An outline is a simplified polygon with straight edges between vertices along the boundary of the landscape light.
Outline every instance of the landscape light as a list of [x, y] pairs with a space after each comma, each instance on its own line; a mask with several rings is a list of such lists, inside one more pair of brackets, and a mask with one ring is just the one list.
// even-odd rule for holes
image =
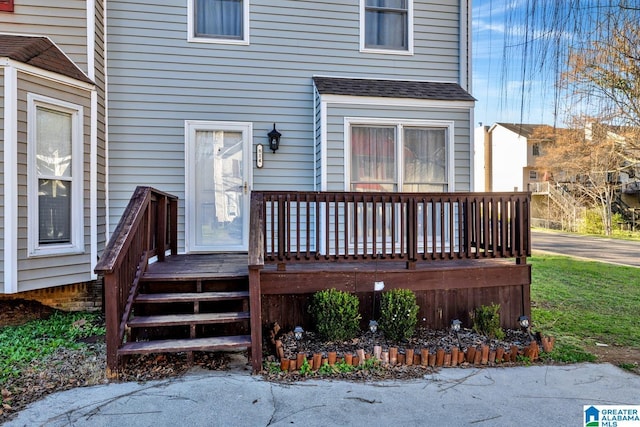
[[377, 321], [373, 320], [370, 320], [369, 324], [369, 328], [370, 332], [374, 333], [377, 331], [378, 325]]
[[303, 328], [300, 326], [296, 326], [294, 329], [294, 336], [297, 341], [301, 340], [304, 332]]

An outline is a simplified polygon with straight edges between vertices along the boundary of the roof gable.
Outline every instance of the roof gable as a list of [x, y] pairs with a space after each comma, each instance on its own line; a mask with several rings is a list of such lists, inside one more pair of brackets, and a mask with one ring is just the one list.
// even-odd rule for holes
[[37, 36], [22, 36], [16, 35], [0, 34], [0, 57], [4, 57], [62, 75], [87, 83], [93, 83], [49, 38]]
[[446, 83], [422, 81], [413, 81], [391, 80], [346, 78], [323, 77], [315, 76], [313, 80], [319, 94], [396, 98], [402, 98], [455, 101], [475, 101], [475, 99], [459, 85], [455, 83]]

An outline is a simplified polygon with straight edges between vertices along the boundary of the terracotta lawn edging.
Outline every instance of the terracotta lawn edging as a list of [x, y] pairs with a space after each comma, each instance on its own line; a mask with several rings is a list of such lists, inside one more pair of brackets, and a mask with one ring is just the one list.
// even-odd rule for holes
[[355, 367], [365, 365], [367, 360], [374, 359], [384, 367], [403, 366], [419, 366], [435, 368], [446, 367], [497, 366], [509, 363], [517, 363], [523, 356], [530, 362], [536, 362], [540, 357], [540, 352], [552, 352], [555, 341], [555, 337], [541, 337], [541, 345], [535, 340], [524, 346], [511, 345], [508, 350], [501, 346], [493, 350], [485, 344], [465, 348], [453, 347], [448, 351], [443, 348], [438, 348], [434, 351], [424, 348], [407, 348], [389, 347], [385, 350], [379, 345], [375, 345], [370, 353], [358, 348], [355, 352], [346, 352], [341, 355], [334, 351], [323, 353], [317, 352], [310, 355], [300, 351], [295, 357], [285, 358], [282, 342], [276, 339], [276, 351], [282, 372], [295, 372], [305, 365], [312, 371], [317, 371], [326, 364], [332, 367], [342, 363]]

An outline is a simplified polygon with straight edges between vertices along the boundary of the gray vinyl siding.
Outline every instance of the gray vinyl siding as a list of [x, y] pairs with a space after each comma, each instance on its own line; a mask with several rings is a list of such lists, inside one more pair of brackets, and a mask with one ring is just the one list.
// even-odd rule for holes
[[469, 109], [457, 108], [420, 108], [414, 107], [410, 109], [406, 107], [379, 105], [337, 104], [327, 104], [327, 191], [344, 191], [345, 187], [344, 118], [369, 118], [390, 119], [400, 121], [404, 119], [447, 121], [454, 121], [454, 153], [448, 153], [454, 155], [455, 169], [455, 191], [469, 191], [470, 181], [470, 146], [469, 139], [470, 117]]
[[4, 209], [5, 203], [4, 194], [5, 196], [4, 179], [4, 149], [5, 145], [4, 136], [4, 128], [5, 124], [4, 119], [5, 115], [4, 104], [4, 86], [5, 82], [4, 75], [5, 71], [4, 68], [0, 67], [0, 139], [2, 142], [0, 145], [0, 294], [4, 289], [4, 268], [5, 262], [4, 242], [5, 238], [4, 221], [5, 210]]
[[179, 235], [184, 236], [184, 180], [184, 120], [253, 122], [253, 144], [266, 144], [266, 134], [275, 123], [282, 134], [281, 147], [276, 154], [264, 149], [264, 168], [257, 169], [253, 160], [253, 188], [257, 190], [312, 190], [318, 178], [313, 159], [318, 154], [313, 144], [318, 124], [314, 118], [313, 75], [445, 81], [458, 83], [461, 79], [459, 55], [459, 0], [416, 1], [414, 8], [414, 55], [392, 55], [359, 52], [359, 2], [290, 0], [274, 2], [252, 1], [250, 5], [250, 46], [187, 42], [187, 1], [110, 0], [108, 14], [109, 126], [109, 162], [110, 230], [114, 229], [136, 185], [150, 185], [180, 197], [179, 214]]
[[104, 0], [96, 0], [95, 37], [95, 84], [98, 98], [97, 121], [97, 203], [97, 245], [98, 253], [101, 254], [106, 244], [107, 234], [107, 187], [106, 189], [107, 177], [106, 138], [106, 86], [105, 69], [106, 63], [105, 59], [104, 10]]
[[[31, 75], [19, 72], [18, 77], [18, 233], [17, 257], [18, 261], [18, 292], [66, 284], [84, 282], [90, 280], [91, 267], [90, 260], [90, 208], [89, 204], [90, 186], [90, 119], [91, 109], [89, 91], [67, 86]], [[28, 258], [28, 247], [27, 188], [28, 183], [27, 170], [27, 93], [32, 93], [76, 104], [83, 107], [84, 151], [83, 185], [84, 233], [84, 253], [78, 254]]]
[[1, 31], [5, 33], [10, 33], [47, 36], [63, 50], [83, 71], [87, 72], [87, 42], [86, 19], [86, 0], [58, 0], [54, 2], [38, 0], [21, 0], [15, 4], [15, 13], [3, 13]]

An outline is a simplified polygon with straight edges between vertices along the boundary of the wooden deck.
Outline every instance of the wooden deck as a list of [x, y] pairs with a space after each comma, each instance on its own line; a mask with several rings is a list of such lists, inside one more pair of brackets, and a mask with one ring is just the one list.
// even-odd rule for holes
[[380, 297], [374, 290], [374, 282], [384, 282], [384, 289], [404, 288], [415, 291], [420, 309], [420, 326], [437, 329], [447, 327], [452, 319], [460, 319], [465, 327], [471, 326], [469, 312], [482, 305], [499, 303], [502, 327], [516, 327], [519, 315], [530, 315], [530, 266], [525, 263], [530, 251], [529, 193], [377, 193], [317, 192], [251, 192], [249, 253], [178, 255], [178, 198], [150, 187], [137, 187], [95, 270], [104, 279], [107, 334], [107, 377], [116, 376], [121, 357], [130, 354], [159, 351], [217, 351], [221, 349], [250, 347], [254, 373], [262, 368], [263, 329], [277, 321], [286, 330], [300, 324], [308, 330], [313, 327], [308, 310], [310, 298], [318, 290], [334, 288], [352, 292], [359, 297], [362, 326], [379, 315], [376, 303]]
[[[419, 326], [437, 329], [447, 328], [452, 319], [460, 319], [467, 328], [471, 326], [470, 311], [479, 306], [495, 303], [500, 304], [502, 327], [517, 328], [517, 318], [522, 315], [530, 316], [530, 266], [503, 259], [483, 259], [479, 260], [458, 260], [441, 263], [422, 264], [414, 270], [407, 270], [403, 262], [378, 264], [374, 262], [353, 264], [341, 263], [327, 263], [288, 267], [284, 272], [266, 266], [261, 273], [262, 315], [262, 326], [277, 321], [282, 327], [289, 328], [299, 324], [306, 328], [312, 326], [307, 308], [312, 293], [322, 289], [333, 288], [354, 293], [359, 297], [363, 329], [370, 319], [378, 319], [379, 297], [374, 290], [374, 282], [384, 282], [384, 290], [398, 288], [414, 290], [419, 307]], [[377, 310], [373, 312], [374, 298], [377, 302]]]
[[[501, 305], [503, 327], [517, 327], [517, 320], [520, 315], [530, 316], [530, 264], [516, 264], [513, 259], [490, 258], [426, 262], [417, 264], [415, 269], [408, 270], [404, 261], [366, 262], [324, 262], [288, 264], [286, 271], [279, 271], [276, 264], [266, 264], [260, 271], [262, 319], [261, 323], [264, 328], [276, 321], [285, 328], [301, 325], [306, 328], [313, 328], [306, 308], [312, 294], [318, 290], [333, 288], [357, 294], [361, 301], [363, 324], [378, 314], [372, 312], [374, 292], [374, 282], [383, 281], [386, 290], [397, 288], [412, 289], [416, 294], [420, 308], [420, 325], [437, 329], [448, 327], [450, 320], [457, 317], [470, 327], [469, 312], [478, 305], [496, 303]], [[188, 279], [219, 280], [235, 278], [244, 279], [248, 276], [247, 253], [242, 253], [222, 254], [176, 255], [167, 257], [165, 261], [151, 264], [142, 280], [173, 281]]]
[[156, 262], [149, 265], [143, 277], [148, 279], [163, 280], [174, 280], [188, 278], [204, 278], [208, 279], [217, 278], [242, 277], [248, 277], [248, 257], [247, 253], [219, 253], [213, 254], [173, 255], [166, 258], [164, 262]]

